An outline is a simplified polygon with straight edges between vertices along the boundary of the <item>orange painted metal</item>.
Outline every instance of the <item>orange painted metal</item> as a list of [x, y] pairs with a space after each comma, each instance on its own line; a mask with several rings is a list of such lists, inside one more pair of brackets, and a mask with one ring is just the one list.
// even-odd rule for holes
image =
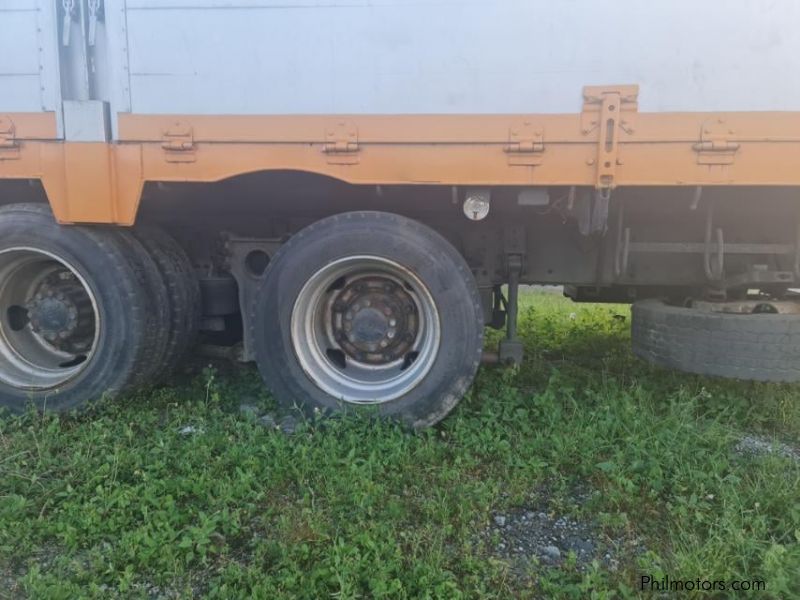
[[0, 178], [41, 179], [59, 222], [132, 224], [135, 219], [143, 186], [146, 181], [212, 182], [254, 171], [294, 170], [325, 175], [355, 184], [530, 185], [573, 185], [597, 187], [719, 185], [764, 186], [800, 186], [800, 113], [779, 112], [745, 113], [637, 113], [636, 86], [586, 87], [583, 113], [547, 115], [359, 115], [331, 116], [119, 115], [119, 140], [112, 144], [57, 141], [53, 113], [0, 115], [0, 124], [13, 122], [12, 152], [4, 154], [0, 144]]

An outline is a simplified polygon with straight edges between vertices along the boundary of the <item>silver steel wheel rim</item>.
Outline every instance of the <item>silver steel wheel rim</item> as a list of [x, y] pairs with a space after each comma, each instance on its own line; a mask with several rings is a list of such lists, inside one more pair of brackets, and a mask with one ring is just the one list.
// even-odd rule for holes
[[439, 315], [430, 292], [416, 275], [398, 263], [382, 257], [364, 255], [339, 259], [318, 270], [304, 285], [294, 304], [291, 319], [291, 340], [294, 352], [303, 370], [315, 385], [333, 397], [352, 404], [381, 404], [403, 396], [419, 384], [430, 370], [438, 354], [440, 342], [440, 326]]
[[95, 295], [85, 280], [75, 268], [62, 258], [44, 250], [27, 247], [13, 247], [0, 251], [0, 383], [22, 390], [33, 391], [48, 391], [62, 386], [80, 375], [89, 365], [94, 355], [100, 333], [100, 321]]

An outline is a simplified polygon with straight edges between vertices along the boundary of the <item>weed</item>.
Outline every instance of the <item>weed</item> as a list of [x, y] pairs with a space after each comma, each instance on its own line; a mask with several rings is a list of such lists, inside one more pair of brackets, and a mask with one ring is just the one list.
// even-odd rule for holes
[[[719, 579], [764, 579], [768, 598], [800, 594], [800, 466], [785, 455], [741, 456], [732, 451], [741, 435], [756, 431], [796, 446], [800, 437], [800, 392], [797, 387], [719, 381], [658, 370], [634, 359], [628, 350], [627, 307], [574, 305], [551, 295], [525, 295], [520, 330], [528, 351], [524, 365], [516, 370], [483, 369], [465, 400], [441, 426], [418, 434], [359, 414], [324, 422], [308, 421], [288, 436], [238, 412], [242, 397], [255, 398], [265, 411], [273, 406], [253, 369], [225, 375], [208, 369], [190, 382], [99, 405], [90, 414], [61, 418], [31, 414], [0, 421], [0, 597], [91, 598], [128, 597], [381, 598], [636, 597], [640, 575]], [[495, 511], [542, 505], [596, 527], [600, 544], [619, 541], [617, 567], [598, 559], [582, 570], [569, 558], [560, 566], [529, 564], [529, 577], [519, 578], [483, 536]]]

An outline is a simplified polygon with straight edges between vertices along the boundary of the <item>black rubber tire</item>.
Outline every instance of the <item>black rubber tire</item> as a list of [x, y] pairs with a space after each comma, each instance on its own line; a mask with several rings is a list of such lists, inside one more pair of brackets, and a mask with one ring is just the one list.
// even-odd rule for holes
[[168, 295], [156, 262], [149, 252], [129, 230], [118, 227], [102, 228], [116, 239], [118, 244], [124, 249], [125, 255], [145, 295], [145, 302], [148, 308], [144, 323], [145, 333], [146, 352], [140, 359], [132, 385], [138, 388], [150, 387], [158, 383], [157, 377], [165, 361], [168, 338], [170, 330]]
[[[37, 248], [58, 256], [70, 263], [83, 277], [95, 295], [101, 323], [97, 344], [86, 368], [76, 377], [57, 388], [40, 391], [32, 391], [11, 386], [0, 380], [0, 405], [14, 413], [23, 412], [31, 404], [40, 410], [60, 412], [83, 407], [104, 396], [113, 396], [128, 389], [141, 378], [142, 366], [148, 363], [153, 344], [147, 332], [148, 313], [152, 312], [152, 305], [118, 237], [106, 229], [72, 226], [61, 226], [56, 223], [49, 208], [42, 204], [17, 204], [0, 207], [0, 249], [18, 246]], [[0, 317], [4, 317], [5, 307], [0, 307]]]
[[162, 229], [152, 225], [139, 225], [133, 230], [133, 234], [150, 255], [158, 268], [160, 279], [159, 287], [166, 292], [167, 323], [166, 344], [163, 359], [153, 376], [155, 381], [160, 381], [174, 372], [196, 339], [202, 307], [198, 278], [186, 253], [174, 238]]
[[323, 266], [337, 259], [358, 255], [372, 255], [392, 260], [411, 270], [427, 287], [439, 313], [441, 335], [438, 353], [429, 372], [415, 387], [399, 398], [375, 405], [380, 416], [401, 421], [415, 428], [431, 426], [445, 417], [456, 405], [468, 389], [479, 367], [483, 338], [483, 312], [474, 277], [464, 259], [452, 245], [430, 228], [407, 218], [389, 213], [363, 211], [336, 215], [312, 224], [290, 238], [274, 256], [258, 289], [251, 310], [250, 319], [257, 363], [262, 376], [279, 403], [287, 407], [298, 406], [311, 415], [316, 409], [326, 414], [344, 409], [348, 406], [321, 390], [306, 374], [296, 358], [290, 337], [291, 316], [297, 295], [309, 278]]
[[786, 314], [736, 314], [706, 311], [669, 305], [659, 300], [644, 300], [633, 304], [632, 311], [632, 345], [634, 354], [656, 365], [687, 372], [735, 379], [780, 382], [800, 382], [800, 315]]

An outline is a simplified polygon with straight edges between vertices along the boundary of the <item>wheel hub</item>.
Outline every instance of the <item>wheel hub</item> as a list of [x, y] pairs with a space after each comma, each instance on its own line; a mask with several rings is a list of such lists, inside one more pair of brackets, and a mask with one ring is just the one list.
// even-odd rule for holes
[[333, 334], [344, 352], [352, 358], [364, 363], [378, 365], [392, 362], [401, 358], [409, 351], [417, 336], [419, 321], [412, 297], [402, 286], [387, 278], [376, 276], [355, 280], [341, 290], [333, 305]]
[[50, 276], [41, 283], [33, 296], [25, 305], [31, 330], [45, 340], [56, 349], [73, 354], [85, 352], [90, 348], [94, 333], [94, 319], [91, 300], [84, 289], [71, 273], [65, 271]]

